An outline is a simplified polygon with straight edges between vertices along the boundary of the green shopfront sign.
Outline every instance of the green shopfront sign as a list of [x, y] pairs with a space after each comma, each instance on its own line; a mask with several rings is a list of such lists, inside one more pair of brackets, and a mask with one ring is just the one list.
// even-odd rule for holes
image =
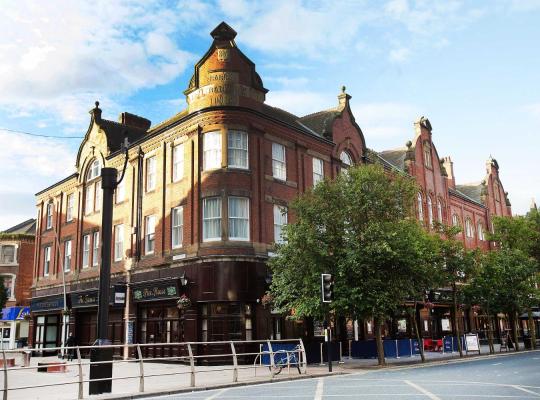
[[138, 302], [158, 300], [171, 299], [178, 298], [179, 294], [178, 285], [176, 281], [163, 281], [161, 282], [149, 282], [145, 284], [141, 284], [134, 287], [132, 292], [133, 300], [134, 302]]

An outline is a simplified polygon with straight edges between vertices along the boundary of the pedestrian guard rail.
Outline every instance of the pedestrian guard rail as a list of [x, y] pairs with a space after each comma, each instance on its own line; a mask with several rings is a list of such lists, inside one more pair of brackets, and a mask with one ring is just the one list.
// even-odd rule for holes
[[[120, 380], [131, 379], [138, 379], [138, 392], [145, 392], [145, 385], [148, 377], [189, 375], [189, 387], [196, 387], [197, 376], [209, 372], [231, 372], [231, 382], [239, 382], [239, 370], [254, 370], [256, 376], [257, 367], [269, 371], [269, 380], [279, 373], [271, 367], [283, 361], [280, 357], [285, 356], [290, 364], [298, 368], [301, 374], [307, 374], [307, 366], [305, 349], [302, 339], [288, 339], [283, 340], [221, 341], [205, 342], [157, 343], [89, 346], [7, 349], [1, 349], [2, 372], [0, 381], [3, 400], [9, 399], [9, 392], [48, 387], [73, 385], [77, 388], [72, 398], [83, 399], [85, 383], [109, 380], [109, 378], [89, 379], [88, 371], [82, 372], [87, 368], [97, 364], [113, 364], [112, 382]], [[31, 372], [43, 369], [43, 365], [31, 365], [29, 354], [48, 352], [67, 354], [74, 351], [73, 361], [61, 362], [66, 368], [75, 367], [77, 379], [56, 381], [39, 384], [32, 384], [31, 374], [25, 381], [29, 384], [16, 386], [10, 384], [10, 375], [24, 371]], [[81, 353], [87, 353], [96, 348], [103, 349], [110, 348], [119, 350], [129, 356], [122, 359], [114, 359], [110, 361], [93, 361], [81, 358]], [[148, 362], [175, 362], [181, 365], [176, 371], [153, 373], [144, 370]], [[123, 363], [134, 364], [138, 366], [136, 374], [114, 376], [114, 366]], [[158, 348], [175, 348], [178, 355], [155, 357], [142, 357], [149, 350]], [[215, 359], [220, 365], [205, 369], [200, 363], [216, 364]], [[23, 360], [22, 365], [9, 366], [15, 358]], [[219, 349], [229, 348], [224, 352], [215, 352], [208, 349], [212, 347]], [[248, 359], [265, 360], [265, 362], [247, 362]], [[205, 347], [204, 354], [196, 352]], [[253, 348], [259, 351], [245, 351]]]
[[[384, 354], [386, 358], [391, 358], [412, 357], [420, 355], [420, 349], [418, 339], [388, 339], [383, 341]], [[369, 340], [359, 341], [349, 340], [349, 357], [363, 359], [377, 358], [377, 349], [375, 340]], [[443, 353], [453, 353], [458, 351], [458, 341], [456, 336], [444, 336], [442, 340], [443, 345], [440, 351]], [[465, 335], [461, 336], [463, 350], [468, 351]], [[424, 346], [424, 339], [422, 339], [422, 346]]]

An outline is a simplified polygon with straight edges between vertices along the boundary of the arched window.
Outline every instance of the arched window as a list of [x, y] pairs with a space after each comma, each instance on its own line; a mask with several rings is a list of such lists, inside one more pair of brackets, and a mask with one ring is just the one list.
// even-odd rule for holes
[[347, 151], [342, 151], [340, 155], [340, 159], [346, 168], [350, 167], [353, 163], [352, 159], [350, 155]]
[[477, 227], [477, 234], [478, 238], [480, 241], [484, 241], [485, 239], [483, 228], [483, 226], [481, 222], [478, 222]]
[[424, 165], [428, 168], [432, 168], [431, 150], [431, 146], [429, 142], [427, 141], [425, 141], [423, 145], [424, 157]]
[[452, 217], [452, 225], [455, 226], [460, 226], [459, 218], [457, 214], [453, 214]]
[[473, 236], [473, 228], [472, 223], [470, 218], [467, 218], [465, 222], [465, 228], [466, 236], [470, 238], [474, 237]]
[[86, 178], [84, 193], [85, 200], [84, 201], [85, 208], [84, 210], [86, 216], [92, 213], [101, 209], [101, 180], [99, 179], [101, 174], [101, 165], [98, 159], [95, 159], [89, 166], [87, 171]]
[[432, 200], [430, 195], [428, 195], [427, 198], [427, 205], [428, 217], [429, 225], [432, 226], [433, 226], [433, 213]]
[[443, 211], [442, 202], [439, 198], [437, 201], [437, 212], [438, 220], [441, 224], [443, 221]]
[[423, 201], [422, 194], [419, 192], [418, 191], [417, 198], [417, 203], [418, 213], [418, 217], [421, 222], [423, 222], [424, 218], [423, 207]]

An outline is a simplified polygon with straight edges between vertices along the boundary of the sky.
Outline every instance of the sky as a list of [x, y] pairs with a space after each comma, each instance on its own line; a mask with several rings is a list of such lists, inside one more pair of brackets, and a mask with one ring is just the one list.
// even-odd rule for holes
[[[185, 108], [184, 94], [195, 65], [212, 43], [209, 32], [223, 20], [237, 30], [236, 45], [254, 62], [268, 92], [266, 102], [301, 116], [335, 106], [342, 85], [352, 97], [351, 107], [369, 147], [378, 151], [401, 147], [414, 136], [413, 122], [421, 116], [428, 117], [433, 127], [433, 140], [440, 157], [452, 156], [457, 183], [479, 182], [485, 177], [485, 162], [491, 154], [499, 162], [501, 179], [516, 214], [528, 211], [533, 196], [540, 201], [540, 175], [538, 167], [540, 138], [540, 0], [422, 0], [246, 1], [242, 0], [188, 1], [127, 0], [123, 1], [0, 1], [0, 173], [0, 231], [36, 215], [34, 194], [74, 172], [75, 155], [91, 120], [88, 112], [99, 99], [104, 118], [116, 120], [120, 112], [127, 111], [146, 117], [155, 125]], [[59, 137], [45, 138], [10, 132], [5, 129]]]

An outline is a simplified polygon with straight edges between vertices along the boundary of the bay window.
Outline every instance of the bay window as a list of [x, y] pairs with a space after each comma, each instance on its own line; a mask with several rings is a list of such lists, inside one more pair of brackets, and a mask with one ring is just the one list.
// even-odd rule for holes
[[221, 240], [221, 197], [211, 197], [203, 199], [203, 241], [214, 241]]
[[228, 197], [229, 237], [230, 240], [241, 240], [245, 241], [249, 240], [249, 199], [244, 197]]
[[228, 131], [228, 166], [233, 168], [237, 168], [248, 169], [248, 136], [246, 132], [238, 131]]
[[222, 145], [221, 138], [222, 136], [220, 131], [212, 131], [204, 134], [203, 139], [203, 169], [208, 170], [221, 168], [222, 158]]

